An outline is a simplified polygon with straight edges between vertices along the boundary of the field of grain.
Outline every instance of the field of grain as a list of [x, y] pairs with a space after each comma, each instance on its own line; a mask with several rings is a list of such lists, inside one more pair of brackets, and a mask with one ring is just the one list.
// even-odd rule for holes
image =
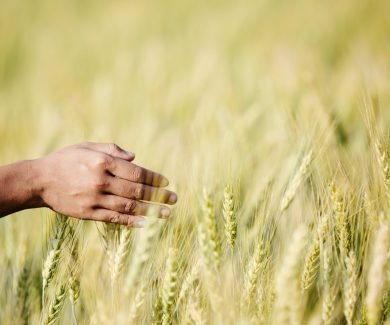
[[0, 324], [390, 324], [390, 18], [390, 2], [385, 0], [307, 1], [268, 0], [110, 1], [95, 0], [41, 1], [2, 0], [0, 7], [0, 164], [42, 156], [64, 145], [86, 141], [113, 142], [136, 153], [136, 163], [165, 174], [170, 180], [169, 188], [178, 192], [179, 200], [168, 222], [149, 217], [145, 229], [133, 229], [66, 218], [46, 209], [26, 211], [0, 219]]

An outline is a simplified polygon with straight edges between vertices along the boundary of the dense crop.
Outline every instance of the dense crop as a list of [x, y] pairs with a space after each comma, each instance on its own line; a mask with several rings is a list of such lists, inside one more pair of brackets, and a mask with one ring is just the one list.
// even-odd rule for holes
[[0, 5], [0, 163], [42, 155], [59, 146], [86, 140], [115, 142], [136, 153], [136, 162], [166, 175], [180, 199], [168, 221], [149, 216], [145, 229], [131, 229], [113, 225], [79, 221], [44, 210], [23, 212], [0, 220], [0, 324], [150, 324], [390, 324], [390, 63], [388, 1], [328, 1], [324, 2], [292, 1], [40, 1], [32, 3], [7, 0]]

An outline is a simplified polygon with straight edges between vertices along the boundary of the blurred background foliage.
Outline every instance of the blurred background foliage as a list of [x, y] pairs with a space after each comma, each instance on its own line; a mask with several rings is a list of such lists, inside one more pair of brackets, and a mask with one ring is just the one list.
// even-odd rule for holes
[[388, 83], [389, 77], [389, 36], [390, 26], [388, 1], [329, 1], [321, 3], [314, 1], [174, 1], [5, 1], [1, 3], [0, 20], [0, 98], [1, 162], [44, 153], [62, 144], [89, 139], [118, 142], [130, 148], [142, 150], [144, 155], [154, 154], [143, 149], [144, 139], [165, 142], [163, 134], [168, 133], [179, 142], [191, 140], [198, 133], [197, 122], [207, 122], [208, 115], [212, 124], [223, 114], [243, 115], [253, 106], [265, 114], [285, 110], [297, 111], [309, 100], [313, 111], [319, 104], [339, 117], [346, 125], [346, 132], [350, 132], [356, 119], [362, 94], [379, 97], [383, 108], [389, 105]]

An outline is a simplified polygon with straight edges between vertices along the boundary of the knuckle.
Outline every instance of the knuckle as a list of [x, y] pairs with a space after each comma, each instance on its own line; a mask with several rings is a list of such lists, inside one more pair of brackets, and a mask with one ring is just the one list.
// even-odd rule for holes
[[93, 186], [95, 190], [99, 191], [107, 189], [109, 186], [110, 185], [109, 178], [102, 175], [98, 176], [100, 177], [96, 177], [96, 179], [94, 181], [94, 186]]
[[100, 199], [100, 193], [91, 193], [86, 201], [86, 205], [85, 205], [88, 209], [93, 208], [98, 206], [101, 200]]
[[99, 154], [98, 158], [96, 160], [97, 167], [104, 170], [108, 169], [108, 167], [112, 165], [114, 158], [109, 155], [103, 154]]
[[109, 143], [108, 146], [108, 151], [111, 153], [118, 153], [116, 152], [120, 151], [119, 146], [114, 143]]
[[125, 204], [125, 206], [124, 211], [129, 214], [134, 214], [137, 206], [137, 202], [133, 200], [128, 200]]
[[107, 220], [111, 223], [117, 224], [120, 223], [121, 219], [121, 215], [119, 214], [113, 214], [109, 216], [109, 220]]
[[132, 171], [132, 175], [135, 182], [136, 181], [138, 182], [143, 180], [144, 172], [142, 168], [140, 167], [134, 167]]
[[127, 219], [125, 224], [130, 227], [135, 227], [136, 225], [136, 219], [134, 217], [130, 216]]
[[79, 219], [87, 220], [85, 219], [90, 219], [89, 216], [91, 212], [89, 205], [85, 204], [86, 205], [80, 205], [77, 209], [76, 207], [75, 216], [81, 218]]

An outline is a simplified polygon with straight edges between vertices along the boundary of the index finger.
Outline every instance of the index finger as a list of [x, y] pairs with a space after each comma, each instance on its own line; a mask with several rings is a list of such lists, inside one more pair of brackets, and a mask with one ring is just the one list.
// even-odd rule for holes
[[168, 179], [164, 176], [160, 174], [142, 167], [141, 167], [123, 159], [115, 158], [111, 162], [107, 169], [113, 175], [126, 180], [137, 183], [148, 185], [155, 187], [166, 187], [169, 183]]

